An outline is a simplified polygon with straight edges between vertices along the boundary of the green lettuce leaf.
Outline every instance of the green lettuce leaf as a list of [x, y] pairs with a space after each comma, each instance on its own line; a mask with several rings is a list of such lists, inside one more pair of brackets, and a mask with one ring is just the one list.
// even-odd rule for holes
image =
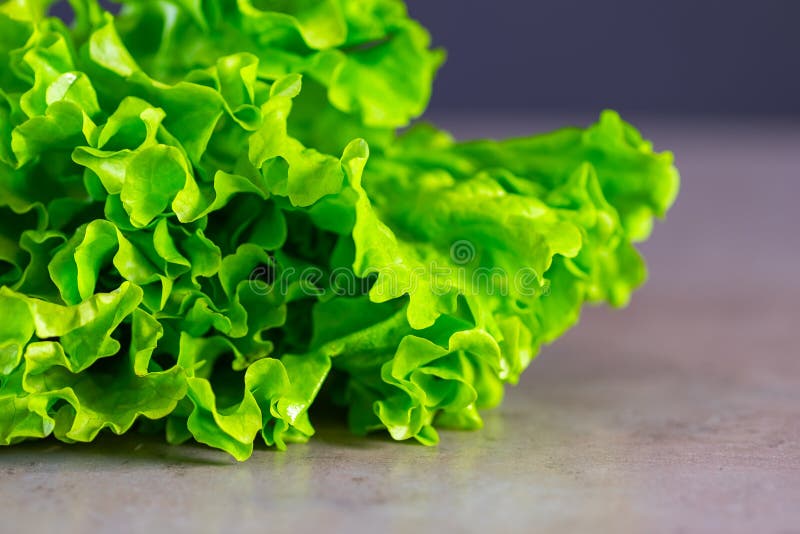
[[75, 18], [71, 25], [49, 16], [50, 0], [16, 0], [0, 4], [0, 321], [0, 445], [52, 436], [65, 442], [91, 441], [103, 431], [162, 430], [170, 444], [193, 439], [243, 460], [252, 454], [256, 439], [280, 449], [312, 437], [315, 406], [328, 403], [346, 410], [354, 434], [383, 431], [394, 439], [436, 444], [440, 428], [476, 429], [482, 426], [481, 411], [500, 404], [506, 384], [514, 384], [542, 348], [575, 323], [585, 302], [624, 306], [646, 277], [645, 265], [634, 245], [649, 235], [655, 218], [663, 217], [678, 193], [678, 176], [669, 153], [659, 153], [615, 113], [605, 111], [596, 125], [506, 141], [455, 142], [448, 133], [422, 123], [398, 133], [424, 111], [443, 52], [431, 48], [428, 32], [409, 17], [402, 0], [257, 1], [253, 0], [124, 0], [116, 16], [93, 0], [71, 0]]

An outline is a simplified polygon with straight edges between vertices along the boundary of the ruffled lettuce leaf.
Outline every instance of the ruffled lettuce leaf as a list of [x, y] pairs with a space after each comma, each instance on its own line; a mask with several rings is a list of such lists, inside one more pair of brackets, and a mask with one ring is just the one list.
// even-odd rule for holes
[[[584, 302], [604, 302], [622, 307], [646, 277], [645, 265], [633, 245], [649, 231], [654, 216], [662, 216], [675, 197], [678, 182], [670, 153], [658, 154], [611, 111], [587, 131], [570, 129], [537, 139], [456, 143], [447, 135], [427, 127], [409, 132], [388, 151], [372, 157], [362, 177], [353, 172], [353, 186], [359, 193], [353, 232], [355, 271], [359, 276], [376, 278], [368, 294], [373, 304], [408, 299], [402, 313], [407, 323], [407, 332], [380, 345], [357, 348], [356, 352], [378, 350], [386, 363], [354, 372], [346, 362], [351, 394], [359, 396], [359, 404], [370, 404], [380, 424], [368, 412], [351, 413], [351, 424], [358, 430], [384, 425], [398, 439], [413, 437], [426, 444], [437, 440], [429, 423], [438, 415], [440, 424], [468, 428], [480, 425], [475, 407], [494, 406], [500, 401], [502, 382], [515, 382], [543, 344], [551, 342], [577, 321]], [[450, 379], [474, 385], [477, 373], [485, 387], [452, 395], [473, 401], [457, 409], [432, 402], [442, 396], [431, 388]], [[449, 363], [426, 372], [438, 380], [410, 380], [407, 362], [397, 371], [397, 362], [417, 361], [427, 369], [428, 359]], [[454, 335], [484, 335], [493, 342], [473, 351], [458, 348]], [[464, 322], [448, 338], [430, 336], [455, 318]], [[344, 351], [341, 360], [350, 361], [352, 349]], [[521, 144], [538, 150], [517, 151]]]
[[456, 143], [448, 134], [424, 124], [396, 133], [424, 110], [443, 52], [431, 49], [429, 36], [398, 0], [261, 2], [252, 0], [140, 0], [123, 2], [118, 16], [105, 11], [95, 0], [72, 0], [75, 19], [70, 26], [47, 15], [51, 1], [17, 0], [0, 5], [0, 250], [0, 445], [51, 436], [66, 442], [91, 441], [103, 430], [121, 434], [155, 419], [171, 444], [193, 439], [245, 460], [258, 440], [281, 449], [312, 437], [311, 406], [321, 402], [345, 407], [354, 434], [385, 430], [392, 438], [437, 443], [437, 428], [480, 428], [482, 410], [498, 406], [506, 383], [515, 383], [539, 350], [577, 321], [584, 302], [623, 306], [646, 277], [645, 265], [633, 245], [649, 235], [654, 217], [663, 217], [677, 194], [678, 178], [669, 153], [661, 154], [611, 111], [594, 126], [521, 139]]

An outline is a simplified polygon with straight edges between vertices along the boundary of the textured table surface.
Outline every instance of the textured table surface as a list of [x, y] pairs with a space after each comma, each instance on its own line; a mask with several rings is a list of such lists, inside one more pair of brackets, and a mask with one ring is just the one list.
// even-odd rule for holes
[[[247, 463], [237, 464], [223, 454], [198, 446], [171, 447], [149, 438], [106, 436], [97, 444], [69, 446], [50, 441], [0, 449], [0, 532], [39, 532], [58, 527], [60, 532], [127, 531], [258, 532], [332, 530], [441, 531], [449, 526], [468, 531], [751, 532], [800, 532], [800, 293], [800, 209], [800, 125], [751, 121], [703, 122], [636, 120], [658, 147], [674, 148], [683, 178], [683, 192], [667, 223], [659, 226], [644, 250], [651, 266], [651, 281], [626, 311], [588, 310], [577, 328], [541, 354], [501, 408], [486, 416], [486, 429], [476, 433], [443, 432], [441, 446], [434, 448], [394, 443], [382, 438], [353, 439], [342, 428], [322, 426], [311, 444], [293, 446], [285, 453], [259, 449]], [[464, 137], [482, 132], [503, 137], [549, 128], [554, 120], [486, 119], [444, 120]]]

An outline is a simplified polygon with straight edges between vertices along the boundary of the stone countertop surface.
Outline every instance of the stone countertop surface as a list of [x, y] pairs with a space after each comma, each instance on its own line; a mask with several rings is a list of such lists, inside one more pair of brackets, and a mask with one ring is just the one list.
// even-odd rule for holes
[[[238, 464], [219, 452], [195, 445], [173, 447], [143, 436], [103, 436], [96, 444], [66, 445], [51, 440], [0, 449], [0, 532], [212, 532], [415, 531], [550, 532], [800, 532], [800, 282], [800, 124], [779, 121], [647, 119], [633, 121], [661, 148], [673, 148], [683, 177], [682, 192], [667, 224], [657, 224], [652, 240], [643, 246], [652, 277], [626, 310], [588, 309], [575, 329], [543, 351], [501, 408], [487, 414], [480, 432], [441, 432], [441, 446], [430, 448], [375, 437], [354, 439], [340, 426], [318, 424], [318, 433], [309, 444], [291, 446], [287, 452], [259, 449], [248, 462]], [[466, 116], [441, 119], [462, 138], [481, 133], [500, 137], [541, 131], [565, 120]]]

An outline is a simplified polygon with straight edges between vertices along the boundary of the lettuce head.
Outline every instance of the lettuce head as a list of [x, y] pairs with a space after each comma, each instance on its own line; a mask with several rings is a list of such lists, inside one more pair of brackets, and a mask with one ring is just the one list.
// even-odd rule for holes
[[156, 430], [174, 444], [192, 439], [246, 460], [257, 438], [278, 449], [313, 436], [309, 407], [329, 404], [345, 411], [354, 434], [386, 430], [394, 439], [436, 444], [438, 428], [479, 429], [482, 410], [495, 407], [542, 347], [576, 323], [584, 302], [624, 306], [647, 273], [635, 246], [674, 202], [679, 182], [671, 153], [656, 153], [635, 129], [609, 110], [591, 127], [503, 141], [456, 142], [447, 132], [413, 121], [426, 109], [435, 72], [445, 58], [399, 0], [331, 0], [268, 2], [257, 0], [125, 0], [114, 15], [92, 0], [72, 0], [73, 23], [49, 16], [48, 0], [9, 0], [0, 7], [0, 445], [50, 436], [65, 442], [88, 442], [104, 431]]

